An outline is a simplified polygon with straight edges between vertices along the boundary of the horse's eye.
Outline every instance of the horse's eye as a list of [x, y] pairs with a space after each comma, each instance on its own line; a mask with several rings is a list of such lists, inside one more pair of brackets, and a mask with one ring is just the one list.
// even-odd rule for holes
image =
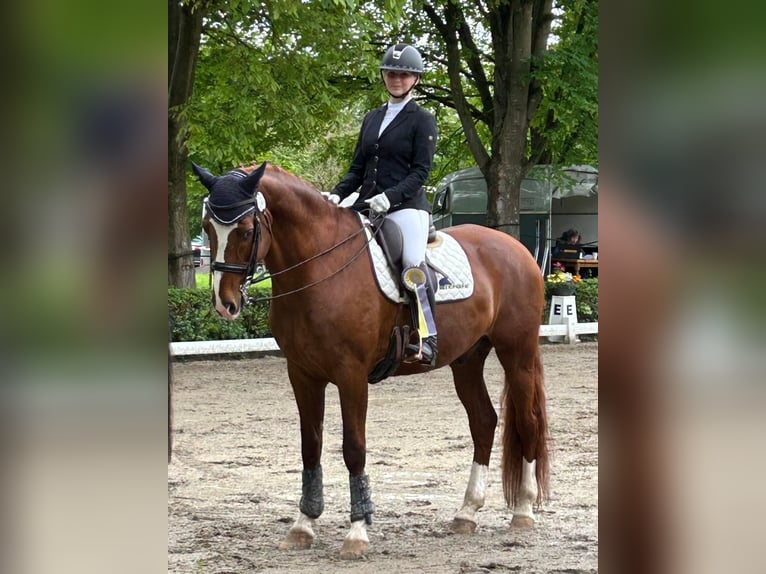
[[252, 238], [253, 234], [253, 229], [247, 229], [249, 230], [245, 230], [242, 235], [243, 239], [248, 240]]

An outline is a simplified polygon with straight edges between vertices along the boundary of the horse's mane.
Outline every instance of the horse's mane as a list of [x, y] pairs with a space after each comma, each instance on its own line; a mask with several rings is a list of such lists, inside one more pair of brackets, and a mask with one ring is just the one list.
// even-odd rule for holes
[[[321, 195], [321, 192], [316, 185], [280, 166], [270, 162], [267, 166], [266, 171], [264, 175], [269, 176], [281, 182], [294, 187]], [[247, 166], [240, 166], [241, 169], [249, 173], [261, 165], [258, 162]]]

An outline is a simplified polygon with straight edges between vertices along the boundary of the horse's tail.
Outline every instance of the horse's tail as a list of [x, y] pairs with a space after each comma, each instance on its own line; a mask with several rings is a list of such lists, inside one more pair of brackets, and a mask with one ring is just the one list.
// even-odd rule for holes
[[515, 360], [518, 367], [515, 372], [506, 372], [503, 405], [505, 416], [503, 436], [502, 476], [504, 495], [507, 504], [516, 506], [522, 480], [523, 461], [535, 462], [535, 476], [537, 484], [537, 506], [549, 498], [549, 434], [547, 418], [542, 359], [536, 332], [532, 354], [525, 357], [518, 356]]

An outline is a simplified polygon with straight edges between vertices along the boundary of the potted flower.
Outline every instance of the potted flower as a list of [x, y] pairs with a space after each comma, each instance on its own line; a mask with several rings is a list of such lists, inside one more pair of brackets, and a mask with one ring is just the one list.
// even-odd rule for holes
[[564, 265], [556, 261], [553, 265], [552, 272], [546, 276], [545, 284], [550, 294], [560, 296], [568, 296], [575, 294], [576, 284], [582, 281], [580, 275], [574, 275], [565, 271]]

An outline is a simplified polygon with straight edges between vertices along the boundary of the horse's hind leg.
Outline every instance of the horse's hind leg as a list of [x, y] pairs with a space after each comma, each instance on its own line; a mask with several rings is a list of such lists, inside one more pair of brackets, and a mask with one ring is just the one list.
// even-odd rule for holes
[[512, 508], [513, 517], [511, 521], [511, 527], [516, 528], [528, 528], [535, 525], [534, 505], [537, 498], [537, 482], [535, 477], [536, 459], [531, 462], [523, 459], [522, 477], [517, 499]]
[[542, 365], [537, 331], [526, 337], [520, 337], [511, 345], [497, 344], [496, 349], [498, 357], [505, 371], [503, 454], [503, 484], [506, 501], [513, 506], [512, 527], [529, 527], [535, 525], [534, 506], [547, 496], [548, 486], [548, 430]]
[[300, 513], [287, 535], [278, 545], [281, 550], [310, 548], [315, 538], [313, 527], [317, 518], [321, 515], [324, 506], [321, 458], [323, 422], [325, 405], [325, 390], [327, 383], [308, 377], [288, 362], [288, 372], [298, 408], [300, 421], [303, 468], [302, 481], [302, 495], [299, 506]]
[[488, 340], [483, 339], [466, 354], [451, 365], [456, 392], [468, 415], [470, 429], [474, 445], [473, 463], [462, 506], [453, 519], [452, 530], [458, 533], [471, 533], [475, 531], [477, 524], [476, 512], [484, 505], [490, 456], [498, 418], [487, 391], [483, 375], [484, 363], [492, 347]]

